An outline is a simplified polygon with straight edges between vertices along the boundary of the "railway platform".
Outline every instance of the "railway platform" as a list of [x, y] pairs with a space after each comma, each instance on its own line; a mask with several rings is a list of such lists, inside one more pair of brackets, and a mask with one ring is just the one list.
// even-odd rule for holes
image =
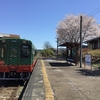
[[54, 97], [53, 92], [51, 88], [50, 82], [49, 81], [48, 76], [46, 72], [45, 65], [43, 60], [37, 60], [37, 62], [30, 78], [27, 86], [23, 95], [22, 100], [54, 100]]
[[40, 60], [37, 60], [35, 67], [30, 78], [24, 93], [22, 99], [23, 100], [44, 100], [44, 87], [42, 73], [41, 64]]
[[64, 60], [46, 59], [38, 59], [38, 60], [35, 67], [33, 72], [30, 78], [29, 82], [22, 98], [22, 100], [100, 100], [100, 86], [99, 88], [100, 82], [100, 70], [92, 70], [92, 71], [88, 69], [84, 69], [84, 67], [80, 68], [79, 66], [75, 66], [69, 63], [68, 63]]

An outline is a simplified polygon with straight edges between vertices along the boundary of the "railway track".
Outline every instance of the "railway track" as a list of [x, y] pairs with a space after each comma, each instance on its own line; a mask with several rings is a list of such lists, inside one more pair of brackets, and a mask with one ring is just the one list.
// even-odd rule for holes
[[0, 88], [0, 100], [19, 100], [19, 96], [21, 95], [21, 91], [22, 92], [24, 87], [26, 83], [23, 84], [23, 85], [19, 82], [15, 82], [7, 81], [9, 82], [5, 82], [3, 85], [3, 82]]

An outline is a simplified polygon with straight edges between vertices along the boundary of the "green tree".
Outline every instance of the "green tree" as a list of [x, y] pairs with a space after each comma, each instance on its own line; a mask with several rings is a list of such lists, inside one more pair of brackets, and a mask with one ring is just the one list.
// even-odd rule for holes
[[43, 47], [44, 49], [48, 49], [53, 48], [53, 47], [49, 41], [45, 41], [47, 42], [44, 42], [44, 46]]
[[41, 51], [41, 55], [44, 57], [50, 57], [54, 55], [53, 47], [49, 41], [44, 42], [44, 46], [43, 44], [44, 49]]

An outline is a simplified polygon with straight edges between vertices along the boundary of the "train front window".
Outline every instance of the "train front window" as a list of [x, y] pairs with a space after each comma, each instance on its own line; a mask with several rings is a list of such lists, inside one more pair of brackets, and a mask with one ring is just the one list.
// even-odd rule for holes
[[20, 53], [21, 58], [29, 58], [30, 56], [31, 50], [30, 45], [22, 45], [21, 48], [21, 55]]

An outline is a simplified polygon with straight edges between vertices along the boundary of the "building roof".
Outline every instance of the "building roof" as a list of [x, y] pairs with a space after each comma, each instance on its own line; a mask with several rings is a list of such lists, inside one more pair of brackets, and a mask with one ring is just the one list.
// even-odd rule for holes
[[95, 41], [100, 40], [100, 36], [98, 37], [97, 37], [90, 39], [86, 41], [83, 42], [85, 43], [87, 43], [93, 41], [97, 40]]
[[15, 34], [10, 34], [0, 33], [0, 38], [20, 38], [20, 36]]

